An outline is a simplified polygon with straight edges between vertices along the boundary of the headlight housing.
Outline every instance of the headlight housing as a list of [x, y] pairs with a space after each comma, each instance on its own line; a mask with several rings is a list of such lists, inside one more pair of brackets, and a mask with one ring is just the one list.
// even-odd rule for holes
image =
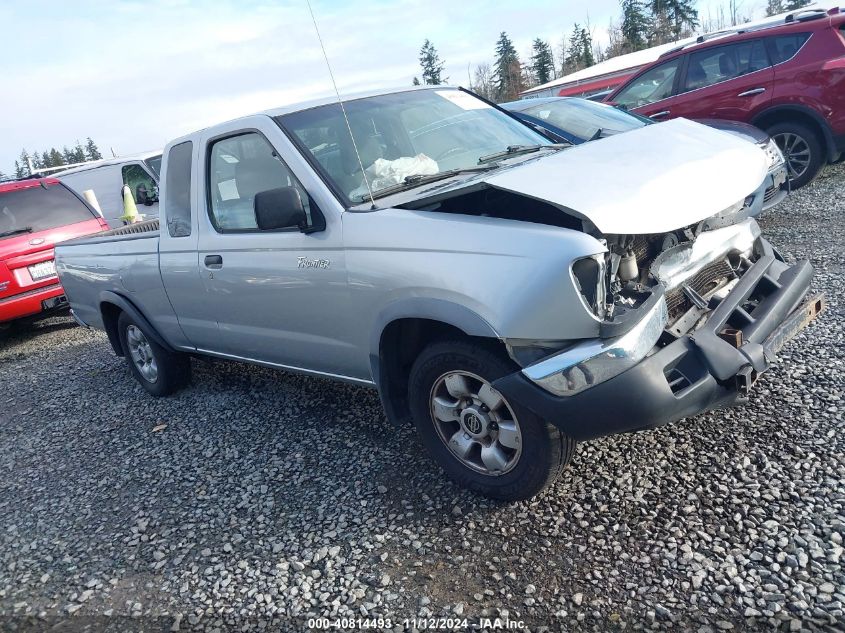
[[605, 257], [603, 253], [578, 259], [571, 264], [571, 275], [583, 303], [590, 313], [602, 320], [605, 315], [606, 283], [606, 270]]
[[767, 166], [768, 170], [772, 170], [775, 167], [784, 164], [785, 160], [783, 154], [775, 140], [770, 138], [763, 148], [765, 154], [767, 159]]

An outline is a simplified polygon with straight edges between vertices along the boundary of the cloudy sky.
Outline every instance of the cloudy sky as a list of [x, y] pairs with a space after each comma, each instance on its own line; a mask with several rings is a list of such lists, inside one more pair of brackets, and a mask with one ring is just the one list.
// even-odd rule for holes
[[[331, 86], [305, 0], [202, 0], [103, 0], [45, 1], [0, 0], [0, 69], [0, 171], [10, 173], [21, 149], [61, 148], [91, 135], [106, 155], [112, 147], [119, 155], [158, 148], [171, 138], [232, 117], [329, 93]], [[527, 56], [532, 38], [540, 36], [556, 46], [576, 21], [591, 23], [597, 42], [605, 38], [609, 20], [618, 16], [618, 0], [513, 0], [509, 2], [482, 0], [311, 0], [341, 91], [409, 84], [418, 71], [418, 51], [425, 37], [431, 39], [445, 60], [450, 83], [467, 85], [467, 67], [491, 60], [498, 33], [507, 30], [522, 57]], [[739, 4], [748, 14], [759, 15], [764, 0], [745, 0]], [[712, 12], [721, 0], [698, 0], [701, 13]]]

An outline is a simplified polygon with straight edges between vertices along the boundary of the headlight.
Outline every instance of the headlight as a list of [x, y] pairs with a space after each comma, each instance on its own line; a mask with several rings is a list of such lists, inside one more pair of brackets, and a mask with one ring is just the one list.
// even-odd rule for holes
[[768, 170], [772, 170], [775, 167], [785, 163], [784, 157], [780, 149], [774, 139], [770, 139], [763, 148], [767, 159], [767, 166]]
[[604, 254], [598, 254], [579, 259], [573, 262], [571, 269], [572, 277], [579, 292], [583, 302], [590, 312], [600, 319], [604, 318], [606, 293], [605, 276], [605, 261]]

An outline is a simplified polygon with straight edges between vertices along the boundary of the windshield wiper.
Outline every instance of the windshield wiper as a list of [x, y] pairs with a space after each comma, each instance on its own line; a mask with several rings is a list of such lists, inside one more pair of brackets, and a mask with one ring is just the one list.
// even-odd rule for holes
[[503, 151], [483, 156], [478, 159], [478, 164], [480, 165], [498, 160], [523, 154], [536, 152], [545, 149], [561, 149], [571, 146], [568, 144], [559, 143], [561, 144], [526, 145], [510, 145]]
[[[479, 165], [479, 166], [447, 170], [431, 174], [414, 174], [406, 176], [403, 181], [372, 192], [373, 199], [382, 197], [418, 186], [446, 179], [453, 176], [465, 173], [479, 172], [491, 170], [494, 166], [489, 166]], [[359, 196], [361, 202], [366, 202], [370, 200], [370, 194], [366, 193]]]
[[34, 229], [31, 227], [23, 227], [21, 228], [14, 229], [4, 232], [0, 232], [0, 238], [3, 238], [19, 234], [26, 233], [31, 233]]

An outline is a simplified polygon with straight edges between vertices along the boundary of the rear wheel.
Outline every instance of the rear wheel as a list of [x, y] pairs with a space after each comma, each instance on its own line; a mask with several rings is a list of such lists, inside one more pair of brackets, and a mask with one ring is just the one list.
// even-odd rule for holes
[[783, 122], [771, 126], [767, 131], [783, 152], [787, 167], [792, 188], [796, 189], [804, 186], [813, 180], [825, 162], [823, 145], [816, 132], [806, 125], [796, 122]]
[[510, 501], [530, 498], [551, 484], [571, 458], [576, 442], [529, 411], [508, 400], [492, 387], [493, 381], [515, 371], [514, 367], [499, 355], [483, 346], [461, 341], [435, 343], [422, 352], [412, 367], [409, 383], [409, 399], [415, 424], [423, 442], [436, 461], [457, 484], [489, 497]]
[[158, 345], [144, 327], [134, 321], [125, 311], [118, 319], [118, 330], [125, 358], [131, 372], [138, 382], [151, 394], [157, 396], [169, 395], [187, 385], [190, 380], [190, 360], [186, 355], [170, 352]]

